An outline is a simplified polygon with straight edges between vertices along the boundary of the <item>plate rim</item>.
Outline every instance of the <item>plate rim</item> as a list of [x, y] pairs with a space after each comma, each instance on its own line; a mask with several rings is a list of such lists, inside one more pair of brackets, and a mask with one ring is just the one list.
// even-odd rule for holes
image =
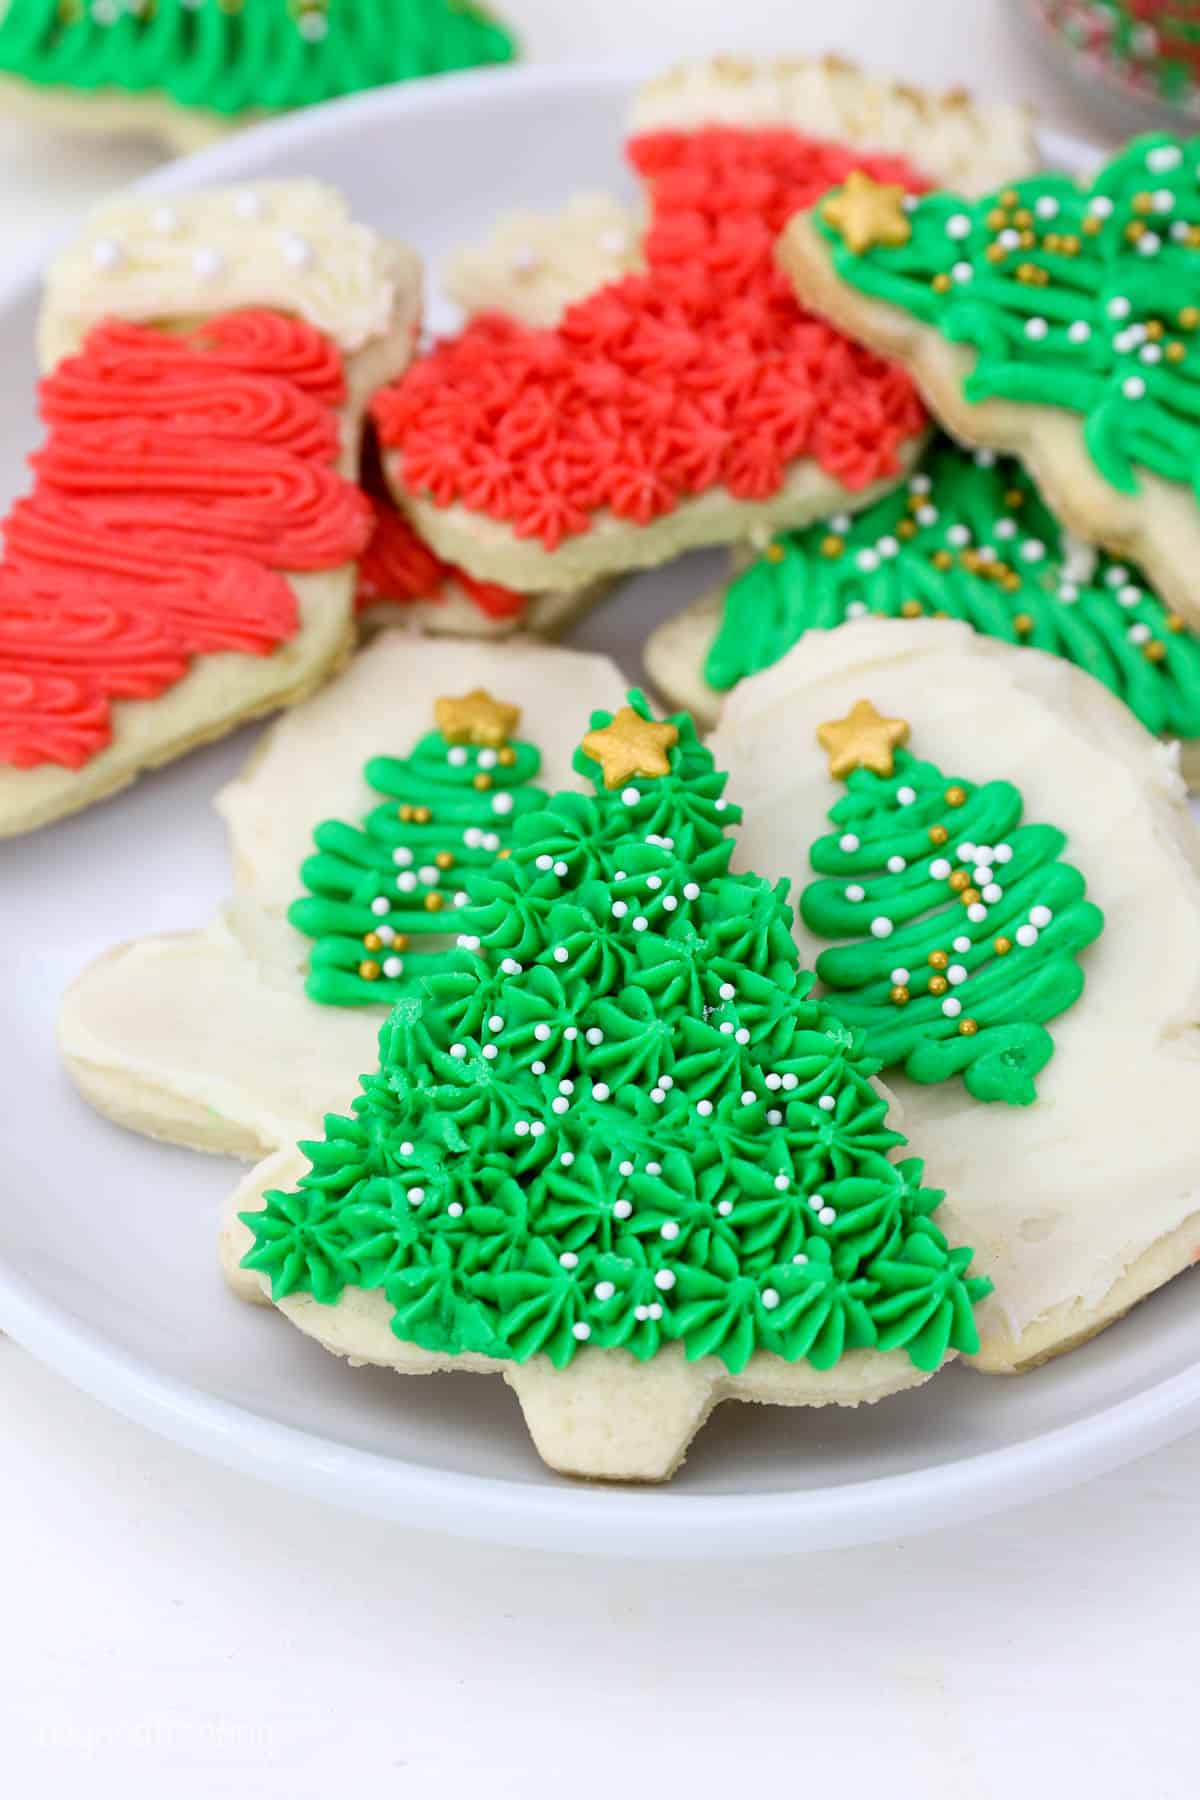
[[[1200, 1423], [1200, 1362], [1080, 1419], [1011, 1444], [919, 1470], [812, 1489], [711, 1494], [580, 1482], [561, 1477], [526, 1481], [430, 1467], [411, 1459], [363, 1450], [269, 1418], [152, 1367], [45, 1295], [0, 1258], [0, 1318], [15, 1341], [93, 1398], [182, 1447], [282, 1489], [374, 1517], [457, 1537], [553, 1551], [661, 1558], [765, 1556], [874, 1542], [983, 1517], [1065, 1489], [1157, 1449]], [[472, 97], [483, 106], [499, 92], [532, 100], [549, 91], [596, 86], [630, 93], [649, 71], [638, 65], [571, 63], [468, 71], [344, 98], [254, 127], [149, 173], [133, 186], [167, 193], [239, 178], [261, 153], [282, 155], [337, 136], [347, 121], [438, 111]], [[0, 283], [0, 316], [40, 279], [47, 261], [69, 230], [23, 259]], [[1051, 130], [1038, 130], [1045, 161], [1079, 171], [1104, 154], [1097, 146]]]

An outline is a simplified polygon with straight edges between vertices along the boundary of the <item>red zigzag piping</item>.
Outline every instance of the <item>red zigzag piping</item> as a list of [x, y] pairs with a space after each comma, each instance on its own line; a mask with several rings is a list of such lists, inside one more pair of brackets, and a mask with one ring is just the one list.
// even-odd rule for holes
[[295, 594], [282, 573], [330, 569], [354, 560], [371, 535], [371, 509], [356, 487], [338, 476], [339, 406], [346, 396], [340, 352], [304, 322], [264, 310], [227, 314], [181, 336], [113, 321], [93, 329], [82, 350], [40, 385], [39, 400], [49, 437], [31, 461], [37, 478], [34, 493], [16, 503], [5, 524], [0, 580], [0, 760], [23, 769], [49, 762], [77, 770], [111, 741], [111, 702], [154, 699], [185, 675], [194, 656], [228, 650], [266, 657], [300, 626]]
[[794, 462], [811, 457], [850, 491], [897, 470], [897, 446], [924, 426], [925, 414], [909, 378], [801, 309], [773, 259], [774, 242], [788, 218], [857, 168], [920, 192], [929, 184], [903, 159], [808, 140], [789, 130], [710, 129], [649, 134], [632, 141], [629, 155], [652, 193], [653, 215], [644, 246], [647, 271], [611, 284], [569, 309], [555, 331], [535, 331], [493, 314], [478, 317], [456, 338], [444, 340], [375, 399], [373, 413], [384, 449], [397, 451], [400, 476], [411, 494], [508, 522], [517, 537], [536, 538], [551, 552], [567, 537], [585, 532], [602, 508], [641, 525], [706, 489], [723, 485], [740, 500], [763, 500], [779, 490]]

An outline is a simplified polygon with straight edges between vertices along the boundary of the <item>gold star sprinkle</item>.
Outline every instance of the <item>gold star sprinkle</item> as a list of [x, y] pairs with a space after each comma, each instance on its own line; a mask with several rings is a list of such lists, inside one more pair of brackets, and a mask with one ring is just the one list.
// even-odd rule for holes
[[878, 183], [865, 173], [857, 170], [851, 172], [841, 190], [827, 198], [821, 205], [822, 218], [837, 230], [851, 251], [857, 255], [878, 244], [897, 246], [907, 243], [911, 236], [911, 225], [903, 209], [904, 189], [896, 184]]
[[817, 740], [828, 754], [830, 773], [841, 780], [859, 766], [884, 776], [891, 776], [894, 766], [893, 751], [907, 741], [910, 729], [907, 721], [883, 717], [869, 700], [859, 700], [844, 719], [825, 723], [817, 727]]
[[437, 727], [450, 743], [500, 749], [516, 730], [520, 719], [520, 708], [496, 700], [486, 690], [477, 689], [460, 698], [439, 698], [435, 705], [434, 714]]
[[602, 766], [605, 788], [614, 789], [633, 777], [654, 778], [668, 774], [670, 770], [668, 751], [678, 743], [679, 729], [668, 721], [645, 720], [633, 707], [625, 706], [618, 711], [608, 726], [588, 733], [582, 744], [583, 752]]

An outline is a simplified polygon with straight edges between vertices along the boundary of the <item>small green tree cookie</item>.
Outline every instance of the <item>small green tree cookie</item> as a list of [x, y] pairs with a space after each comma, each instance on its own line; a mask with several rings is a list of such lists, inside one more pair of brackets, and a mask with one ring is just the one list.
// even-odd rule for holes
[[290, 906], [289, 920], [315, 941], [305, 990], [318, 1003], [347, 1006], [394, 1002], [448, 963], [448, 952], [425, 950], [410, 956], [411, 940], [447, 934], [449, 912], [466, 906], [479, 875], [506, 854], [516, 820], [545, 804], [545, 792], [529, 785], [540, 771], [540, 755], [532, 745], [508, 741], [519, 720], [519, 711], [478, 690], [458, 700], [442, 699], [434, 707], [438, 729], [424, 736], [409, 759], [378, 757], [366, 764], [365, 781], [384, 798], [359, 828], [336, 820], [321, 823], [314, 833], [317, 853], [305, 861], [300, 874], [310, 893]]
[[324, 1141], [303, 1146], [312, 1168], [294, 1192], [268, 1192], [263, 1210], [242, 1215], [255, 1241], [243, 1264], [269, 1278], [276, 1301], [300, 1292], [332, 1306], [350, 1288], [383, 1290], [398, 1339], [443, 1354], [473, 1353], [520, 1363], [543, 1353], [560, 1369], [577, 1356], [621, 1348], [643, 1362], [672, 1341], [737, 1373], [756, 1351], [827, 1370], [852, 1349], [902, 1350], [921, 1371], [977, 1344], [973, 1308], [991, 1284], [968, 1273], [972, 1251], [951, 1247], [932, 1218], [942, 1196], [923, 1187], [921, 1162], [893, 1157], [903, 1144], [871, 1079], [878, 1065], [858, 1034], [809, 994], [811, 977], [799, 968], [785, 885], [728, 871], [738, 813], [686, 715], [657, 723], [638, 693], [616, 715], [596, 714], [576, 766], [595, 781], [595, 796], [562, 792], [515, 823], [511, 855], [478, 879], [456, 957], [395, 1008], [380, 1037], [380, 1068], [365, 1077], [351, 1118], [328, 1118]]
[[705, 663], [706, 680], [720, 692], [779, 660], [808, 630], [831, 630], [856, 617], [958, 618], [983, 635], [1055, 654], [1086, 670], [1124, 701], [1148, 730], [1185, 739], [1200, 737], [1200, 638], [1163, 604], [1140, 572], [1067, 536], [1019, 461], [985, 450], [969, 451], [940, 436], [905, 485], [853, 517], [841, 514], [777, 539], [727, 590], [721, 624]]
[[88, 91], [162, 92], [180, 104], [234, 116], [298, 107], [394, 81], [510, 59], [516, 53], [512, 38], [484, 9], [465, 0], [237, 0], [19, 0], [9, 0], [0, 20], [0, 68], [36, 84]]
[[828, 1005], [851, 1027], [862, 1030], [885, 1068], [899, 1066], [915, 1081], [932, 1084], [959, 1076], [977, 1099], [1029, 1105], [1036, 1097], [1034, 1078], [1054, 1053], [1046, 1024], [1078, 1000], [1085, 979], [1076, 957], [1103, 929], [1103, 915], [1085, 896], [1084, 876], [1059, 860], [1067, 839], [1048, 824], [1021, 825], [1023, 801], [1017, 789], [1003, 780], [974, 786], [901, 749], [910, 729], [905, 721], [882, 718], [868, 700], [858, 702], [845, 719], [822, 726], [817, 734], [847, 792], [829, 812], [836, 830], [812, 844], [811, 862], [820, 877], [801, 894], [800, 917], [821, 937], [851, 939], [819, 954], [815, 971], [831, 991]]

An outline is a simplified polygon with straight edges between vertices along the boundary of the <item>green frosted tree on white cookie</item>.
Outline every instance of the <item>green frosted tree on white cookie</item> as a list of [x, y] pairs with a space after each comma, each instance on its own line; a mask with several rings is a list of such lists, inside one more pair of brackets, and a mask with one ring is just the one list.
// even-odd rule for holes
[[656, 722], [638, 693], [616, 715], [596, 714], [576, 761], [595, 793], [562, 792], [515, 823], [510, 854], [478, 879], [453, 962], [398, 1003], [381, 1033], [379, 1068], [365, 1076], [351, 1116], [327, 1119], [324, 1139], [303, 1146], [309, 1172], [242, 1216], [253, 1240], [244, 1261], [283, 1303], [307, 1297], [319, 1315], [358, 1290], [382, 1295], [395, 1340], [444, 1357], [566, 1366], [619, 1351], [645, 1366], [671, 1346], [736, 1376], [755, 1358], [827, 1372], [854, 1353], [897, 1352], [922, 1372], [977, 1344], [973, 1307], [990, 1285], [970, 1272], [971, 1250], [950, 1245], [934, 1219], [942, 1195], [926, 1187], [871, 1078], [878, 1064], [859, 1034], [812, 997], [791, 934], [787, 885], [729, 872], [738, 812], [686, 715]]

